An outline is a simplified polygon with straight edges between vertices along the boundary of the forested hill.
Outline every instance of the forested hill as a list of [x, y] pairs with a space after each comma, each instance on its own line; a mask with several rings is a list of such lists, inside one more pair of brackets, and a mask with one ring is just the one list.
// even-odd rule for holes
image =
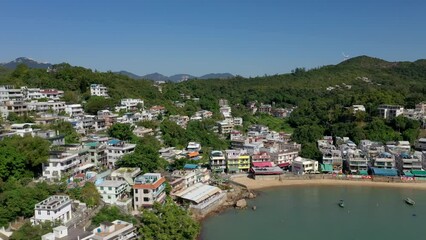
[[[184, 92], [198, 97], [219, 98], [226, 98], [235, 103], [244, 103], [255, 100], [266, 103], [274, 103], [278, 105], [298, 105], [301, 101], [325, 98], [331, 98], [336, 102], [347, 106], [354, 104], [376, 105], [385, 103], [390, 104], [399, 104], [413, 108], [415, 103], [426, 99], [426, 60], [419, 60], [415, 62], [388, 62], [380, 59], [364, 56], [360, 56], [345, 61], [336, 65], [325, 66], [309, 70], [302, 68], [297, 68], [288, 74], [249, 78], [238, 77], [225, 80], [210, 80], [206, 81], [192, 80], [169, 86], [165, 95], [170, 97], [177, 92]], [[335, 87], [328, 92], [327, 87]]]
[[31, 69], [24, 65], [20, 65], [14, 70], [9, 70], [0, 67], [0, 85], [15, 85], [16, 87], [23, 86], [45, 88], [54, 88], [64, 90], [68, 101], [74, 102], [88, 99], [90, 95], [90, 84], [103, 84], [108, 88], [112, 103], [119, 101], [122, 98], [141, 98], [149, 102], [156, 102], [161, 101], [162, 97], [159, 91], [153, 85], [153, 81], [143, 80], [135, 80], [123, 75], [110, 72], [99, 72], [81, 67], [75, 67], [68, 64], [53, 65], [51, 72], [44, 69]]

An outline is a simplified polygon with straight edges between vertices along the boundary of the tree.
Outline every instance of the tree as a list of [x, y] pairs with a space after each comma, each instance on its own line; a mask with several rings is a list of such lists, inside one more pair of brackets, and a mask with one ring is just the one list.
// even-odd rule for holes
[[164, 168], [166, 164], [164, 160], [160, 158], [158, 151], [160, 149], [158, 141], [152, 136], [148, 136], [138, 140], [137, 145], [135, 151], [132, 153], [124, 155], [117, 163], [118, 166], [123, 167], [139, 167], [142, 172], [153, 172], [159, 169]]
[[86, 104], [84, 105], [85, 109], [86, 112], [93, 115], [96, 115], [99, 110], [102, 110], [112, 108], [114, 104], [112, 102], [110, 98], [106, 98], [99, 96], [91, 96], [88, 100]]
[[132, 216], [127, 214], [122, 213], [118, 207], [116, 206], [106, 206], [101, 209], [97, 215], [92, 218], [92, 225], [97, 226], [101, 223], [106, 221], [111, 222], [117, 220], [121, 220], [129, 222], [136, 223], [136, 219]]
[[152, 210], [144, 210], [141, 219], [142, 226], [139, 230], [143, 240], [182, 240], [186, 239], [188, 240], [196, 238], [200, 230], [200, 224], [189, 215], [187, 211], [178, 206], [168, 197], [164, 205], [157, 203], [155, 203]]
[[13, 176], [19, 179], [25, 177], [35, 177], [41, 173], [41, 165], [47, 162], [48, 159], [50, 143], [42, 138], [38, 137], [24, 136], [26, 137], [14, 136], [10, 138], [6, 138], [0, 142], [0, 178], [6, 181], [8, 178]]
[[28, 220], [23, 226], [13, 233], [10, 239], [13, 240], [18, 240], [37, 239], [41, 239], [42, 236], [48, 233], [53, 231], [53, 226], [54, 228], [55, 224], [49, 221], [44, 222], [37, 225], [32, 225]]
[[134, 126], [129, 125], [131, 124], [118, 123], [114, 123], [108, 130], [108, 135], [111, 137], [119, 139], [123, 141], [128, 141], [132, 139], [134, 134], [133, 133]]
[[77, 143], [79, 142], [79, 135], [74, 128], [70, 122], [64, 121], [58, 121], [53, 124], [53, 125], [49, 126], [54, 130], [60, 132], [58, 133], [65, 136], [65, 142], [66, 144]]
[[100, 193], [98, 191], [96, 187], [93, 183], [87, 181], [83, 187], [78, 187], [70, 189], [67, 190], [67, 195], [68, 193], [71, 197], [87, 204], [88, 207], [92, 207], [97, 205], [100, 203], [101, 199]]

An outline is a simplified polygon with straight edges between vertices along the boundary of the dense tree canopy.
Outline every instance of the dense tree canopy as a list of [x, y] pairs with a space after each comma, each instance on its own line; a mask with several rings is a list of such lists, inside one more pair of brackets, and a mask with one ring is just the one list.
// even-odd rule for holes
[[42, 163], [46, 163], [48, 159], [50, 144], [48, 141], [38, 137], [24, 136], [26, 137], [14, 136], [12, 137], [3, 139], [0, 143], [0, 179], [5, 181], [11, 177], [19, 178], [28, 177], [35, 177], [41, 174], [41, 169]]
[[126, 214], [122, 213], [118, 207], [116, 206], [106, 206], [101, 209], [97, 215], [92, 218], [92, 225], [95, 226], [99, 226], [99, 224], [106, 221], [111, 222], [116, 220], [120, 220], [129, 222], [136, 223], [136, 219], [131, 215]]
[[200, 228], [200, 224], [190, 217], [187, 211], [176, 205], [171, 199], [167, 199], [166, 203], [163, 205], [156, 203], [153, 208], [153, 210], [144, 210], [141, 219], [142, 226], [140, 229], [141, 239], [148, 240], [188, 240], [195, 239], [197, 236]]
[[108, 134], [110, 137], [119, 139], [124, 141], [128, 141], [132, 139], [134, 134], [133, 133], [134, 126], [129, 125], [131, 124], [118, 123], [114, 123], [108, 130]]

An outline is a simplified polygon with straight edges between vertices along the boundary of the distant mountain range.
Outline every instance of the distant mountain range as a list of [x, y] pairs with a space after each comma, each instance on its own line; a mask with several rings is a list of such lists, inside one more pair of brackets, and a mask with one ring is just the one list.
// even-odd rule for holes
[[23, 57], [19, 57], [12, 61], [7, 63], [0, 63], [0, 66], [2, 66], [9, 69], [14, 69], [20, 64], [24, 64], [28, 66], [30, 68], [42, 69], [46, 69], [53, 65], [50, 63], [43, 62], [39, 62], [29, 58]]
[[[149, 74], [142, 76], [123, 70], [115, 73], [127, 76], [133, 79], [144, 79], [156, 81], [164, 81], [179, 82], [184, 81], [195, 78], [200, 79], [225, 79], [234, 77], [234, 75], [227, 73], [212, 73], [204, 75], [198, 77], [188, 74], [178, 74], [170, 76], [166, 76], [159, 73], [155, 73]], [[0, 63], [0, 66], [10, 69], [14, 69], [20, 64], [24, 64], [31, 68], [42, 69], [46, 69], [52, 66], [54, 64], [43, 62], [39, 62], [35, 60], [25, 57], [20, 57], [10, 62], [4, 63]]]
[[128, 76], [129, 77], [135, 79], [144, 79], [156, 81], [165, 81], [178, 82], [185, 81], [191, 79], [226, 79], [234, 77], [235, 76], [229, 73], [212, 73], [204, 75], [198, 77], [188, 74], [177, 74], [170, 76], [169, 77], [159, 73], [155, 73], [149, 74], [143, 76], [139, 76], [135, 74], [125, 71], [119, 71], [121, 72], [116, 72], [116, 73]]

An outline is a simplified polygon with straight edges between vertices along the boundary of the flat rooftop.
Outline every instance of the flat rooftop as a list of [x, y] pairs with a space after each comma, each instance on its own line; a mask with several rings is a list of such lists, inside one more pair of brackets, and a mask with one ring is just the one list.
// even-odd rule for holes
[[69, 197], [65, 195], [53, 195], [39, 203], [35, 205], [35, 209], [37, 210], [41, 209], [40, 210], [46, 209], [44, 210], [49, 210], [61, 208], [71, 203], [71, 201]]

